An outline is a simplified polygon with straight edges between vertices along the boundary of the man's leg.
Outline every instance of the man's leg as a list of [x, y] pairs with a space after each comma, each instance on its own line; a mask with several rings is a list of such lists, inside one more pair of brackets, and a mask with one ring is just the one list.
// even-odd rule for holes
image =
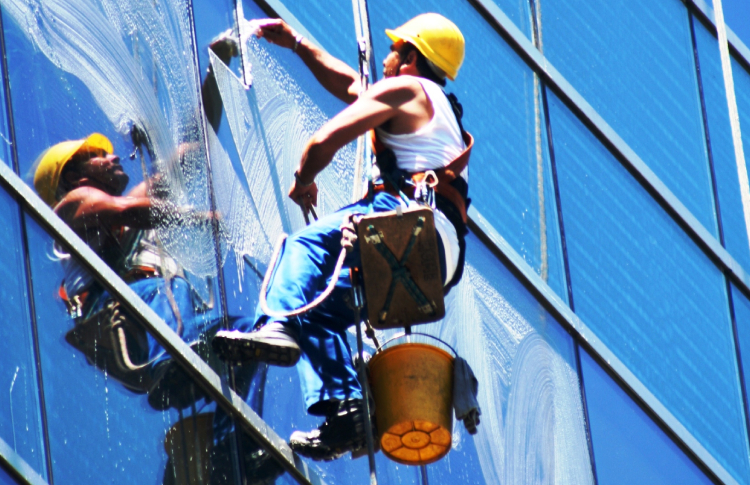
[[[268, 286], [266, 300], [270, 313], [283, 313], [292, 311], [311, 303], [325, 290], [327, 281], [334, 270], [341, 248], [341, 225], [345, 218], [353, 214], [364, 214], [370, 209], [367, 201], [361, 201], [320, 219], [287, 238], [281, 250]], [[288, 318], [266, 314], [259, 304], [255, 316], [255, 327], [239, 326], [233, 331], [220, 331], [214, 339], [214, 348], [218, 354], [227, 360], [237, 362], [252, 360], [265, 361], [274, 365], [290, 366], [296, 364], [301, 351], [298, 345], [305, 321], [296, 317]], [[389, 210], [398, 205], [398, 199], [388, 194], [378, 194], [374, 206], [375, 211]], [[351, 264], [354, 256], [348, 255], [347, 264]], [[353, 324], [348, 318], [344, 325]]]

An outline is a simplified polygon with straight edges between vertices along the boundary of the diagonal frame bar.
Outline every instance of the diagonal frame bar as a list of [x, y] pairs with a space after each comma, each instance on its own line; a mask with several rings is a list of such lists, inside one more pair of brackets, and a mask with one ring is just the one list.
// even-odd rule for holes
[[298, 483], [305, 485], [325, 485], [324, 481], [297, 456], [283, 439], [232, 390], [227, 382], [221, 380], [217, 373], [185, 344], [180, 337], [166, 325], [162, 319], [135, 294], [132, 289], [83, 242], [5, 163], [0, 162], [0, 184], [44, 230], [64, 246], [69, 253], [78, 259], [84, 268], [91, 273], [109, 293], [116, 297], [130, 314], [142, 324], [191, 377], [204, 388], [206, 392], [236, 420], [247, 433], [269, 452]]

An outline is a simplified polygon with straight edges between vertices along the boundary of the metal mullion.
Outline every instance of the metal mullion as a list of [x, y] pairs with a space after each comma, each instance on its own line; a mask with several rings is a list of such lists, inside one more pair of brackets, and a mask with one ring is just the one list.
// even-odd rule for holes
[[474, 207], [469, 208], [469, 228], [514, 275], [542, 305], [573, 337], [577, 343], [592, 355], [595, 359], [634, 400], [665, 432], [712, 480], [727, 484], [739, 484], [736, 480], [670, 411], [651, 392], [615, 354], [568, 306], [555, 292], [488, 222]]
[[264, 421], [198, 356], [189, 347], [161, 318], [136, 295], [134, 291], [75, 234], [6, 164], [0, 164], [0, 182], [10, 194], [16, 198], [30, 216], [36, 220], [48, 234], [65, 247], [66, 251], [79, 260], [80, 264], [115, 298], [121, 303], [126, 311], [141, 324], [186, 372], [193, 379], [202, 386], [209, 396], [228, 411], [230, 415], [244, 427], [250, 436], [272, 454], [294, 479], [303, 484], [322, 484], [320, 477], [295, 455], [284, 440]]
[[490, 0], [469, 0], [496, 29], [507, 42], [542, 80], [617, 159], [678, 224], [698, 246], [722, 271], [728, 273], [737, 287], [750, 298], [750, 276], [719, 242], [697, 219], [634, 151], [607, 123], [598, 113], [534, 46], [506, 15]]
[[[708, 26], [714, 35], [716, 35], [716, 27], [714, 14], [714, 10], [703, 0], [682, 0], [693, 14], [699, 17], [702, 22]], [[731, 51], [737, 60], [744, 64], [746, 69], [750, 69], [750, 49], [727, 25], [727, 38]]]
[[[690, 10], [690, 30], [696, 70], [696, 78], [698, 83], [703, 125], [704, 125], [705, 135], [715, 208], [719, 238], [722, 245], [726, 246], [717, 182], [716, 177], [712, 146], [702, 74], [695, 30], [695, 24], [696, 19], [694, 13]], [[744, 371], [734, 307], [734, 301], [730, 279], [725, 274], [723, 278], [725, 282], [732, 334], [738, 368], [743, 412], [746, 430], [746, 440], [750, 439], [750, 421], [747, 388], [744, 377]]]

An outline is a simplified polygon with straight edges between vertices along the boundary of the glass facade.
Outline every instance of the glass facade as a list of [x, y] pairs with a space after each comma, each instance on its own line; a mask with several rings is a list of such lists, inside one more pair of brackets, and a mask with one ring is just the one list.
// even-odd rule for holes
[[[457, 80], [446, 87], [463, 103], [463, 123], [476, 139], [469, 176], [472, 213], [463, 279], [446, 298], [447, 317], [419, 330], [440, 338], [467, 360], [478, 379], [481, 423], [475, 436], [455, 421], [448, 456], [423, 468], [399, 464], [378, 452], [374, 458], [379, 484], [463, 483], [472, 484], [750, 483], [748, 380], [750, 373], [750, 244], [736, 159], [715, 27], [703, 15], [711, 7], [676, 0], [592, 2], [547, 0], [393, 1], [186, 0], [0, 0], [2, 20], [0, 107], [0, 295], [4, 304], [0, 326], [0, 382], [7, 391], [0, 403], [0, 483], [265, 484], [366, 483], [370, 473], [367, 456], [318, 462], [294, 455], [286, 442], [292, 431], [314, 429], [322, 420], [307, 413], [300, 385], [304, 371], [261, 364], [230, 366], [218, 359], [209, 343], [217, 330], [233, 328], [253, 315], [278, 236], [304, 228], [305, 219], [287, 192], [308, 139], [347, 105], [326, 91], [297, 53], [253, 36], [258, 19], [281, 16], [296, 31], [354, 70], [359, 66], [355, 22], [368, 6], [376, 68], [392, 47], [384, 33], [423, 11], [437, 11], [454, 21], [466, 38], [467, 56]], [[112, 151], [122, 165], [120, 193], [149, 202], [148, 218], [119, 219], [103, 211], [87, 219], [86, 205], [48, 210], [65, 194], [81, 189], [75, 174], [57, 172], [51, 190], [34, 177], [56, 157], [74, 160], [84, 147], [93, 158]], [[343, 147], [319, 178], [318, 214], [327, 215], [355, 200], [357, 141]], [[734, 49], [733, 74], [741, 126], [750, 127], [750, 59]], [[736, 3], [725, 2], [727, 23], [746, 44]], [[749, 156], [750, 129], [740, 135]], [[353, 328], [346, 343], [357, 348]], [[382, 342], [395, 332], [377, 331]], [[608, 126], [602, 131], [589, 110]]]

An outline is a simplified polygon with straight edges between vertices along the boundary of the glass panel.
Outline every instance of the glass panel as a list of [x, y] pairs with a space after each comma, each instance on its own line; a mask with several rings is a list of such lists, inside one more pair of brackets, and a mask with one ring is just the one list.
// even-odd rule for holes
[[42, 433], [38, 378], [35, 360], [29, 297], [27, 289], [28, 282], [25, 269], [19, 209], [16, 203], [4, 190], [0, 189], [0, 243], [4, 254], [0, 259], [0, 298], [3, 302], [2, 321], [0, 328], [0, 382], [4, 383], [7, 394], [0, 402], [0, 437], [39, 474], [46, 477], [46, 464]]
[[[750, 46], [750, 24], [748, 24], [747, 19], [750, 18], [750, 4], [745, 0], [722, 0], [722, 5], [724, 14], [725, 22], [746, 46]], [[712, 5], [711, 0], [707, 4]]]
[[[80, 274], [86, 275], [76, 260], [61, 264], [62, 247], [55, 249], [51, 239], [28, 218], [30, 244], [50, 257], [36, 257], [32, 263], [32, 273], [45, 276], [33, 279], [37, 302], [40, 348], [54, 477], [57, 482], [106, 483], [125, 480], [129, 483], [161, 483], [173, 485], [188, 483], [233, 484], [241, 472], [249, 479], [271, 480], [282, 473], [280, 466], [247, 435], [237, 442], [232, 420], [208, 398], [204, 390], [190, 379], [131, 315], [96, 282], [79, 299], [82, 303], [80, 315], [72, 319], [57, 295], [59, 282], [67, 276], [63, 267], [75, 266]], [[175, 277], [169, 281], [160, 277], [135, 277], [127, 283], [168, 325], [181, 315], [182, 336], [199, 356], [214, 366], [220, 365], [211, 352], [209, 343], [220, 322], [195, 309], [200, 306], [183, 278]], [[263, 377], [256, 366], [243, 366], [236, 371], [236, 390], [245, 397], [258, 386], [258, 379]], [[236, 460], [240, 449], [245, 459], [241, 466]], [[170, 302], [176, 302], [177, 312]]]
[[597, 335], [729, 472], [743, 482], [749, 475], [747, 441], [725, 282], [721, 272], [621, 165], [556, 97], [550, 96], [550, 109], [574, 300], [576, 312]]
[[600, 484], [622, 484], [647, 483], [651, 485], [688, 484], [713, 484], [682, 451], [607, 374], [586, 351], [581, 350], [581, 369], [586, 392], [587, 405], [598, 480]]
[[[180, 206], [189, 206], [199, 211], [209, 211], [205, 149], [200, 124], [196, 69], [189, 12], [182, 1], [152, 2], [102, 2], [86, 0], [76, 3], [25, 2], [12, 0], [4, 3], [6, 18], [5, 29], [11, 82], [17, 145], [21, 173], [31, 181], [36, 161], [45, 150], [65, 140], [79, 140], [94, 132], [106, 135], [119, 157], [133, 185], [160, 172], [158, 183], [149, 183], [149, 192]], [[209, 282], [197, 280], [216, 274], [216, 253], [210, 225], [182, 224], [177, 217], [166, 217], [156, 230], [163, 250], [178, 260], [185, 271], [195, 276], [195, 285], [209, 286]], [[136, 151], [133, 140], [142, 148]]]
[[563, 299], [567, 300], [554, 190], [550, 175], [548, 147], [538, 79], [527, 66], [468, 2], [457, 0], [439, 2], [418, 1], [409, 3], [389, 1], [372, 12], [373, 38], [377, 60], [385, 59], [391, 42], [384, 34], [384, 28], [393, 28], [420, 13], [433, 10], [444, 15], [456, 23], [466, 38], [467, 51], [466, 58], [455, 83], [449, 82], [446, 90], [456, 94], [464, 107], [464, 126], [476, 139], [469, 170], [470, 196], [474, 205], [483, 215]]
[[[717, 38], [700, 22], [693, 20], [700, 65], [700, 70], [707, 115], [709, 133], [720, 208], [725, 247], [745, 269], [750, 268], [750, 248], [746, 231], [730, 123]], [[745, 94], [740, 92], [745, 76], [736, 62], [733, 69], [739, 100]], [[750, 104], [748, 108], [750, 114]]]
[[[750, 302], [746, 296], [732, 284], [731, 287], [732, 292], [733, 306], [737, 335], [745, 387], [746, 391], [749, 389], [750, 381]], [[749, 408], [746, 412], [750, 412]]]
[[[414, 330], [437, 336], [451, 345], [469, 362], [479, 381], [479, 402], [482, 412], [479, 433], [473, 437], [467, 434], [460, 422], [454, 422], [453, 447], [446, 458], [427, 466], [430, 483], [469, 483], [474, 484], [523, 483], [531, 469], [549, 478], [551, 482], [573, 484], [593, 483], [584, 426], [583, 415], [572, 339], [539, 304], [507, 269], [474, 236], [469, 236], [466, 271], [461, 282], [448, 296], [449, 317], [437, 324], [419, 327]], [[284, 437], [296, 429], [314, 429], [322, 419], [305, 416], [296, 373], [293, 369], [270, 368], [269, 372], [264, 418]], [[344, 483], [359, 483], [367, 480], [367, 461], [342, 459], [334, 462], [312, 464], [324, 474]], [[418, 484], [422, 481], [415, 468], [396, 465], [381, 454], [376, 455], [379, 482]], [[379, 332], [380, 343], [393, 332]], [[357, 348], [351, 338], [350, 347]]]
[[712, 234], [718, 234], [701, 112], [687, 9], [679, 0], [653, 2], [648, 0], [603, 2], [542, 0], [542, 35], [545, 55], [582, 96], [646, 163], [665, 184]]
[[[282, 0], [281, 2], [296, 18], [321, 46], [333, 56], [347, 63], [354, 69], [358, 69], [358, 51], [352, 1], [348, 0]], [[381, 8], [376, 4], [371, 4], [370, 9]], [[249, 0], [244, 0], [243, 4], [248, 5]]]

